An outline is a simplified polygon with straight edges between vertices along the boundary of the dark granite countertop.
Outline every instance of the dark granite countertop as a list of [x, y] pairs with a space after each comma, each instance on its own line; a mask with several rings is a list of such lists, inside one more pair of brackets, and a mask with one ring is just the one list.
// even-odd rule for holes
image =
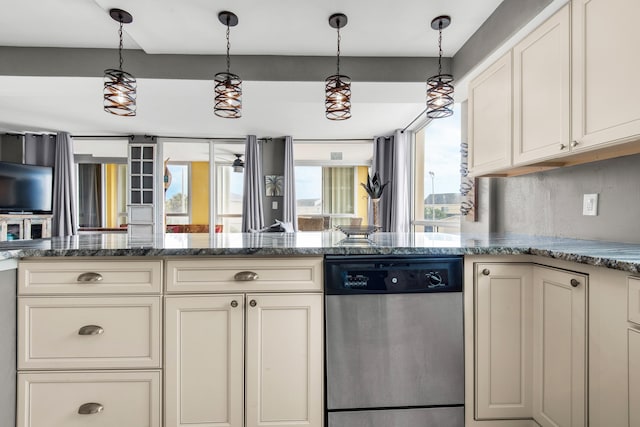
[[530, 254], [632, 272], [640, 274], [640, 244], [634, 244], [536, 236], [495, 234], [458, 236], [428, 233], [377, 233], [370, 236], [370, 240], [347, 241], [343, 234], [337, 231], [327, 232], [270, 233], [242, 234], [238, 233], [204, 234], [169, 234], [157, 236], [148, 240], [133, 240], [123, 233], [84, 234], [67, 238], [5, 242], [0, 243], [0, 259], [61, 256], [69, 257], [92, 256], [192, 256], [237, 255], [282, 256], [319, 255], [368, 255], [372, 254], [419, 255], [505, 255]]

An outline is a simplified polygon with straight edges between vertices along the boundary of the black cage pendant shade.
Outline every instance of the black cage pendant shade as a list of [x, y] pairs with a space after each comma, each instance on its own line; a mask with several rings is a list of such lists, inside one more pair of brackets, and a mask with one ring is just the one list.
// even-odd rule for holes
[[454, 91], [453, 78], [452, 74], [442, 74], [442, 30], [450, 25], [452, 19], [448, 16], [440, 16], [433, 19], [431, 23], [431, 27], [439, 32], [438, 47], [439, 45], [438, 74], [427, 79], [427, 117], [432, 118], [443, 118], [451, 116], [454, 113], [452, 107], [454, 103], [453, 95]]
[[330, 26], [337, 29], [337, 70], [336, 74], [329, 76], [325, 81], [325, 107], [326, 117], [331, 120], [345, 120], [351, 118], [351, 80], [348, 76], [340, 74], [340, 29], [344, 27], [347, 23], [347, 18], [345, 14], [338, 13], [330, 16], [329, 21]]
[[111, 9], [109, 13], [112, 18], [119, 23], [119, 69], [106, 69], [104, 72], [104, 110], [109, 113], [120, 116], [136, 116], [136, 111], [137, 83], [135, 77], [131, 74], [123, 70], [123, 60], [122, 56], [123, 44], [123, 24], [131, 23], [133, 19], [130, 13], [120, 9]]
[[218, 18], [221, 23], [226, 26], [226, 39], [227, 43], [226, 50], [226, 72], [217, 73], [215, 76], [215, 96], [214, 115], [224, 118], [240, 118], [242, 115], [242, 81], [239, 76], [230, 72], [230, 27], [238, 25], [238, 18], [234, 13], [226, 11], [218, 13]]

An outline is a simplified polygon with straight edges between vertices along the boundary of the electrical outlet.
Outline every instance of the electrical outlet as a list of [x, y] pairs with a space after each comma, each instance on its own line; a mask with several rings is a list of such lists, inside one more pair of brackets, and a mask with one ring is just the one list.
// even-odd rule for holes
[[277, 210], [278, 208], [278, 202], [276, 201], [272, 201], [272, 210]]
[[583, 201], [583, 215], [588, 216], [598, 216], [598, 193], [593, 194], [584, 194]]

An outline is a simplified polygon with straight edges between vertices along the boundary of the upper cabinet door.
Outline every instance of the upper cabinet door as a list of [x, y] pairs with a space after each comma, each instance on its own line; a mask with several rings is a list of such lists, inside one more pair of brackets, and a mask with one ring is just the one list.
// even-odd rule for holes
[[640, 135], [640, 76], [638, 72], [640, 65], [640, 57], [638, 23], [640, 19], [640, 0], [574, 0], [573, 5], [573, 81], [573, 109], [572, 138], [578, 145], [573, 149], [577, 150], [607, 143], [638, 139]]
[[569, 6], [565, 6], [513, 48], [514, 86], [514, 165], [520, 165], [560, 155], [570, 149], [570, 40], [570, 21]]
[[512, 141], [512, 55], [511, 50], [469, 83], [469, 124], [468, 128], [470, 145], [470, 172], [475, 176], [508, 169], [511, 165]]

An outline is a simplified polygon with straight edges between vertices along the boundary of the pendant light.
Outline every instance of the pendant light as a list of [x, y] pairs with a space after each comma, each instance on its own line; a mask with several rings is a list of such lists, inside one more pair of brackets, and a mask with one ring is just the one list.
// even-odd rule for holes
[[242, 90], [241, 86], [242, 82], [239, 76], [230, 73], [230, 27], [238, 25], [238, 18], [234, 13], [226, 11], [218, 13], [218, 18], [221, 23], [226, 26], [226, 38], [227, 44], [226, 49], [226, 72], [218, 73], [215, 76], [215, 101], [214, 112], [216, 116], [227, 118], [240, 118], [242, 115], [242, 100], [241, 102]]
[[233, 172], [243, 172], [244, 167], [245, 165], [243, 161], [241, 160], [242, 154], [234, 154], [237, 158], [232, 162]]
[[346, 15], [339, 13], [329, 16], [329, 25], [333, 28], [337, 28], [337, 70], [336, 74], [329, 76], [325, 81], [325, 103], [326, 117], [331, 120], [345, 120], [351, 118], [351, 80], [348, 76], [340, 74], [340, 29], [344, 27], [347, 23], [347, 19]]
[[112, 18], [119, 23], [119, 46], [118, 50], [119, 58], [119, 69], [106, 69], [104, 72], [104, 110], [109, 113], [120, 116], [136, 116], [136, 99], [137, 95], [136, 91], [137, 85], [135, 77], [131, 74], [123, 70], [123, 60], [122, 56], [123, 42], [123, 24], [127, 24], [132, 22], [132, 15], [125, 11], [120, 9], [110, 9], [109, 13]]
[[448, 27], [451, 22], [450, 16], [438, 16], [431, 21], [431, 28], [439, 31], [438, 47], [439, 45], [438, 75], [431, 77], [427, 80], [427, 117], [432, 118], [443, 118], [451, 116], [453, 113], [452, 105], [454, 104], [453, 94], [454, 90], [453, 83], [453, 76], [450, 74], [442, 74], [442, 30]]

